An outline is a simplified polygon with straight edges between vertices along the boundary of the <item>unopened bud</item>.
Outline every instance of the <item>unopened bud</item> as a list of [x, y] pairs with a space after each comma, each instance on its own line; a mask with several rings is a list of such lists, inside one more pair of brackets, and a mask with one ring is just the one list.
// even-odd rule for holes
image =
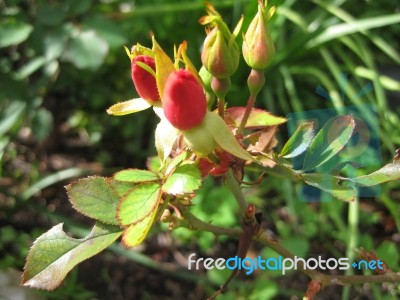
[[206, 98], [202, 86], [192, 74], [188, 71], [181, 69], [182, 70], [175, 71], [170, 74], [165, 84], [163, 98], [162, 98], [164, 113], [169, 122], [176, 128], [182, 130], [188, 130], [198, 126], [203, 122], [207, 109]]
[[211, 4], [207, 3], [207, 11], [209, 15], [201, 18], [199, 22], [203, 25], [209, 25], [211, 29], [208, 33], [204, 43], [201, 58], [203, 65], [214, 77], [221, 78], [225, 78], [230, 76], [235, 73], [239, 65], [240, 53], [239, 48], [235, 40], [237, 34], [240, 29], [243, 19], [240, 20], [238, 25], [232, 34], [229, 29], [220, 16], [212, 6]]
[[256, 15], [250, 24], [246, 33], [243, 37], [243, 41], [242, 50], [244, 59], [249, 66], [254, 69], [265, 69], [271, 62], [275, 54], [275, 49], [268, 26], [268, 21], [275, 11], [275, 7], [273, 7], [267, 11], [265, 6], [261, 0], [259, 0], [258, 11]]
[[144, 55], [140, 55], [133, 58], [131, 62], [131, 74], [132, 80], [137, 92], [141, 98], [151, 102], [156, 102], [160, 100], [160, 98], [157, 87], [156, 83], [155, 74], [155, 62], [153, 58], [149, 56]]

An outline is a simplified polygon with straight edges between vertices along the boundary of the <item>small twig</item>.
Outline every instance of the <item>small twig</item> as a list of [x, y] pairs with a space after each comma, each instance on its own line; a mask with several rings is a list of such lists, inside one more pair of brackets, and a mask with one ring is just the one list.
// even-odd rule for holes
[[201, 230], [208, 231], [216, 235], [220, 235], [239, 236], [243, 230], [232, 228], [220, 227], [204, 221], [198, 218], [192, 214], [187, 206], [179, 206], [179, 209], [181, 214], [184, 218], [184, 223], [182, 224], [190, 229], [195, 230]]
[[[260, 229], [260, 225], [255, 218], [255, 210], [256, 210], [254, 205], [249, 205], [243, 217], [242, 224], [242, 232], [240, 236], [238, 248], [236, 256], [242, 259], [246, 258], [247, 253], [255, 235], [257, 235]], [[231, 272], [231, 274], [225, 282], [212, 296], [207, 299], [212, 300], [216, 298], [220, 294], [224, 293], [227, 289], [227, 288], [230, 283], [239, 272], [240, 270], [236, 269]]]

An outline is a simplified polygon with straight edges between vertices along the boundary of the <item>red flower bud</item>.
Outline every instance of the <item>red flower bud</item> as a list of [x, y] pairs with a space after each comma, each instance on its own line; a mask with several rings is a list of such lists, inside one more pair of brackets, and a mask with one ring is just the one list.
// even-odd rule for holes
[[131, 73], [132, 79], [138, 94], [142, 98], [148, 101], [155, 102], [159, 101], [160, 97], [157, 88], [155, 76], [148, 71], [151, 71], [144, 68], [147, 66], [152, 69], [151, 70], [155, 71], [155, 62], [153, 58], [149, 56], [143, 55], [139, 55], [134, 57], [131, 64]]
[[181, 130], [187, 130], [199, 126], [205, 117], [207, 105], [206, 98], [201, 85], [193, 75], [188, 71], [181, 69], [170, 74], [166, 81], [162, 100], [163, 104], [164, 113], [166, 117], [173, 126]]

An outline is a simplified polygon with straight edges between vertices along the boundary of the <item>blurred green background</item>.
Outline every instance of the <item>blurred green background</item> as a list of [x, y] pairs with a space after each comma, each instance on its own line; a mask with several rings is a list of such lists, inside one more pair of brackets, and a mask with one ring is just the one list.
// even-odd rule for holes
[[[197, 21], [204, 13], [204, 1], [154, 1], [91, 0], [39, 1], [0, 0], [0, 291], [0, 297], [11, 294], [21, 272], [27, 252], [34, 239], [57, 223], [64, 222], [65, 230], [76, 236], [83, 236], [91, 224], [88, 219], [77, 214], [69, 204], [63, 186], [72, 180], [87, 175], [100, 174], [106, 176], [122, 168], [145, 167], [147, 157], [155, 155], [153, 132], [157, 121], [151, 111], [119, 118], [108, 116], [104, 111], [114, 103], [137, 97], [130, 78], [130, 62], [122, 47], [138, 43], [151, 47], [150, 34], [154, 33], [161, 46], [172, 56], [173, 46], [188, 40], [190, 59], [200, 68], [199, 52], [206, 33]], [[346, 106], [368, 104], [374, 105], [378, 112], [383, 164], [390, 162], [400, 141], [399, 115], [400, 111], [400, 5], [397, 1], [381, 0], [321, 1], [272, 0], [268, 3], [279, 7], [269, 26], [277, 49], [276, 59], [266, 73], [267, 83], [256, 104], [278, 115], [315, 109], [334, 108], [339, 112]], [[37, 297], [44, 299], [204, 299], [229, 275], [220, 271], [187, 273], [184, 258], [191, 252], [213, 257], [234, 255], [237, 242], [228, 238], [217, 238], [207, 233], [178, 230], [172, 234], [163, 226], [156, 226], [142, 248], [131, 251], [116, 245], [104, 253], [82, 264], [68, 276], [62, 287], [53, 292], [35, 292], [18, 289], [28, 300]], [[263, 210], [267, 224], [295, 254], [306, 257], [316, 256], [341, 257], [349, 253], [348, 244], [374, 251], [395, 271], [399, 271], [400, 219], [400, 190], [397, 182], [386, 184], [376, 198], [360, 199], [359, 222], [351, 227], [347, 204], [339, 202], [307, 203], [298, 201], [296, 193], [300, 186], [282, 178], [269, 176], [261, 186], [246, 191], [250, 200]], [[307, 277], [294, 271], [285, 277], [269, 271], [235, 281], [222, 299], [297, 299], [302, 297], [309, 281]], [[221, 183], [208, 180], [195, 201], [194, 211], [198, 217], [226, 226], [239, 225], [235, 202]], [[392, 284], [365, 284], [346, 289], [333, 287], [323, 291], [320, 296], [323, 300], [329, 295], [334, 299], [393, 299], [400, 295], [399, 286]], [[214, 0], [214, 4], [231, 28], [235, 26], [242, 13], [245, 17], [244, 30], [257, 10], [257, 1]], [[243, 61], [232, 80], [233, 85], [228, 98], [229, 105], [243, 105], [247, 96], [246, 82], [249, 70]], [[277, 256], [272, 251], [255, 245], [249, 255]], [[318, 84], [327, 91], [332, 100], [327, 100], [314, 92]], [[374, 89], [362, 97], [355, 96], [369, 81]], [[341, 73], [347, 73], [349, 79], [345, 90], [341, 89]], [[288, 138], [283, 125], [278, 137], [281, 142]]]

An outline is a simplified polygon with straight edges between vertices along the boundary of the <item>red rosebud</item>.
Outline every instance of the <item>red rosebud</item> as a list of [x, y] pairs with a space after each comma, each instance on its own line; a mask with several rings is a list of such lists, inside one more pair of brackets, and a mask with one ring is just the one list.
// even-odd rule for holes
[[164, 113], [166, 117], [173, 126], [181, 130], [187, 130], [199, 126], [203, 121], [206, 114], [207, 106], [206, 98], [201, 85], [194, 76], [187, 70], [180, 69], [180, 70], [171, 73], [168, 77], [166, 81], [162, 100], [163, 104]]
[[149, 56], [143, 55], [138, 55], [132, 59], [131, 68], [131, 73], [132, 79], [138, 94], [142, 98], [148, 101], [155, 102], [159, 101], [160, 97], [157, 88], [155, 76], [149, 72], [151, 70], [145, 70], [145, 65], [155, 72], [155, 62], [153, 58]]

